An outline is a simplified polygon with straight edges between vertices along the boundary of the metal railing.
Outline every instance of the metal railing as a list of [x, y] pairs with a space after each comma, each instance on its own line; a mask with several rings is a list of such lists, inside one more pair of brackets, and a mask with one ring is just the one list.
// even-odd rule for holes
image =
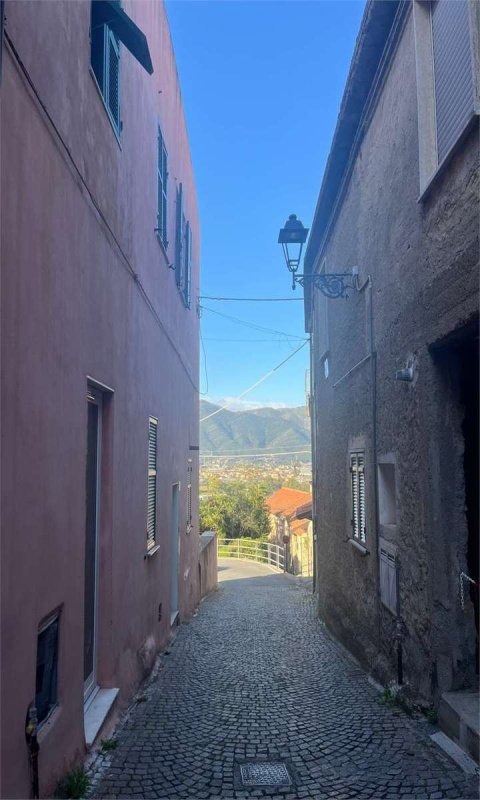
[[257, 542], [247, 541], [240, 539], [225, 539], [223, 540], [218, 540], [217, 551], [219, 558], [225, 557], [243, 560], [249, 560], [268, 565], [281, 571], [285, 571], [285, 547], [268, 542]]

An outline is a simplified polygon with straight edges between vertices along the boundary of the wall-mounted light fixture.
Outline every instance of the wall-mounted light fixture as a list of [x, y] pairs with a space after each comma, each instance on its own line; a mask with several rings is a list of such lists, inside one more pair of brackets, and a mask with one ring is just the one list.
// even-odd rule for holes
[[[296, 289], [296, 283], [303, 286], [306, 281], [311, 281], [311, 285], [316, 286], [327, 298], [347, 297], [347, 290], [356, 288], [356, 278], [357, 272], [355, 268], [351, 272], [339, 273], [324, 273], [298, 274], [303, 248], [308, 236], [309, 229], [305, 228], [295, 214], [291, 214], [286, 222], [284, 227], [280, 230], [278, 240], [282, 247], [287, 267], [292, 274], [292, 289]], [[352, 279], [349, 284], [346, 279]]]

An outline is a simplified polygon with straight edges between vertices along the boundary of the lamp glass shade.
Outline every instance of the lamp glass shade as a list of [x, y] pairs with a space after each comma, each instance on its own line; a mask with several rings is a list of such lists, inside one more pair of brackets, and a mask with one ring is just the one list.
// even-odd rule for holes
[[305, 244], [308, 235], [309, 229], [305, 228], [300, 220], [297, 219], [296, 215], [292, 214], [289, 217], [284, 226], [279, 232], [278, 243], [283, 244]]

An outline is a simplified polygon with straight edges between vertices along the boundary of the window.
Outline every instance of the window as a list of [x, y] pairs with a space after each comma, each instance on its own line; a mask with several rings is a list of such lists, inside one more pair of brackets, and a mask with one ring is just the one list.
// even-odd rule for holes
[[[119, 40], [109, 25], [105, 24], [105, 4], [97, 0], [93, 0], [91, 7], [91, 65], [101, 93], [110, 119], [116, 133], [120, 135], [120, 89], [119, 85], [120, 75], [120, 61]], [[118, 1], [115, 5], [119, 5]]]
[[364, 452], [355, 452], [350, 454], [351, 491], [352, 495], [352, 529], [354, 538], [362, 543], [366, 542], [366, 524], [365, 501], [365, 474], [364, 470], [365, 458]]
[[397, 609], [397, 565], [395, 555], [384, 547], [380, 548], [380, 591], [382, 603], [391, 611], [396, 615]]
[[36, 676], [36, 692], [35, 701], [38, 723], [44, 722], [52, 710], [57, 704], [57, 683], [59, 614], [50, 619], [38, 630], [37, 647]]
[[191, 300], [191, 279], [192, 257], [192, 235], [190, 223], [188, 221], [184, 227], [185, 232], [184, 253], [183, 278], [182, 283], [182, 294], [185, 306], [190, 308]]
[[147, 549], [154, 547], [156, 543], [156, 493], [157, 471], [157, 437], [158, 421], [154, 418], [150, 417], [149, 422], [148, 445], [148, 485], [147, 494]]
[[165, 248], [168, 246], [167, 233], [167, 181], [168, 177], [167, 162], [167, 153], [164, 140], [159, 126], [158, 131], [158, 144], [157, 167], [157, 232], [160, 239]]
[[183, 185], [180, 183], [177, 190], [176, 209], [176, 239], [175, 262], [175, 275], [177, 287], [181, 290], [182, 284], [183, 249], [184, 229], [183, 198]]
[[440, 164], [456, 141], [474, 111], [473, 98], [473, 79], [471, 53], [469, 13], [468, 0], [435, 0], [431, 5], [431, 19], [437, 144], [437, 159]]
[[416, 0], [413, 5], [414, 15], [419, 145], [420, 191], [425, 191], [436, 172], [452, 150], [473, 117], [475, 109], [475, 92], [471, 37], [471, 13], [475, 13], [469, 0], [434, 0], [427, 2]]
[[397, 520], [396, 509], [396, 488], [395, 463], [379, 463], [378, 468], [379, 511], [379, 520], [382, 525], [396, 525]]

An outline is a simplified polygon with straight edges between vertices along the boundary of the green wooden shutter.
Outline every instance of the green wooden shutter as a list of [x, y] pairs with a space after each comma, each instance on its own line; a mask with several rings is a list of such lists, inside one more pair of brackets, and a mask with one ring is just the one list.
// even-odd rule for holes
[[175, 274], [177, 287], [180, 289], [182, 285], [182, 263], [183, 241], [183, 187], [180, 182], [177, 192], [176, 221], [176, 239], [175, 262]]

